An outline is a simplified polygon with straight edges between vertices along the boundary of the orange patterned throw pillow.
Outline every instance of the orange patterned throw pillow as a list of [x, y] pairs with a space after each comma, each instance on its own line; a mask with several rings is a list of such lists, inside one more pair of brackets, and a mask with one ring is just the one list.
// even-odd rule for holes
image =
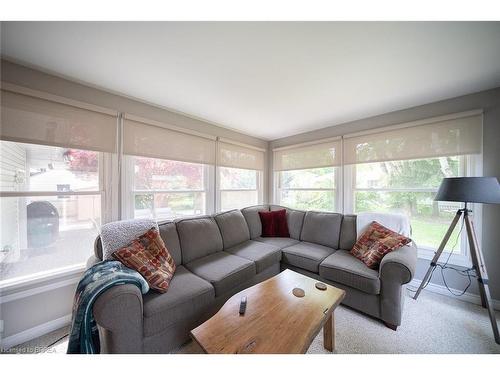
[[377, 269], [382, 259], [386, 254], [399, 248], [411, 242], [411, 239], [397, 233], [383, 226], [374, 220], [357, 241], [350, 252], [351, 254], [365, 263], [370, 269]]
[[145, 278], [151, 288], [165, 294], [176, 268], [175, 262], [171, 255], [168, 251], [156, 228], [151, 228], [149, 231], [135, 239], [128, 245], [114, 252], [112, 256], [124, 264], [124, 265], [137, 271]]

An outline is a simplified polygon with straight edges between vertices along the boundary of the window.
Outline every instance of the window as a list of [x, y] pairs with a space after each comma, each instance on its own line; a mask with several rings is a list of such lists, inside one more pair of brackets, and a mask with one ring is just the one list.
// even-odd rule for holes
[[162, 220], [185, 216], [206, 214], [212, 211], [210, 204], [211, 200], [210, 185], [212, 167], [202, 164], [152, 158], [130, 156], [126, 157], [128, 167], [126, 173], [126, 182], [123, 187], [130, 189], [128, 194], [124, 194], [124, 204], [127, 209], [126, 216], [132, 218], [153, 218], [157, 220]]
[[255, 147], [241, 144], [226, 140], [219, 140], [217, 145], [218, 181], [218, 211], [224, 211], [242, 208], [249, 206], [258, 204], [262, 202], [262, 171], [264, 170], [265, 150]]
[[103, 156], [100, 152], [50, 146], [0, 141], [1, 209], [0, 282], [33, 276], [43, 273], [53, 273], [60, 269], [84, 263], [92, 253], [93, 244], [101, 224], [101, 210], [103, 193], [101, 167]]
[[225, 211], [233, 209], [242, 208], [258, 204], [262, 201], [261, 195], [260, 180], [261, 172], [256, 170], [223, 167], [219, 167], [219, 177], [220, 211]]
[[104, 178], [105, 171], [111, 170], [111, 157], [116, 151], [117, 137], [117, 113], [109, 110], [58, 98], [7, 85], [1, 89], [0, 177], [1, 234], [0, 241], [0, 286], [5, 287], [44, 278], [50, 278], [68, 272], [80, 272], [88, 258], [92, 254], [93, 244], [104, 218], [108, 221], [112, 219], [111, 197], [104, 194], [108, 185], [108, 178]]
[[[480, 174], [482, 117], [480, 113], [473, 111], [460, 114], [450, 115], [418, 122], [407, 126], [397, 126], [344, 137], [344, 166], [345, 212], [357, 213], [365, 211], [378, 212], [400, 212], [409, 217], [412, 228], [412, 236], [419, 249], [419, 256], [429, 257], [439, 246], [457, 210], [462, 207], [460, 203], [434, 201], [434, 197], [443, 177], [472, 176]], [[456, 263], [467, 263], [467, 251], [465, 230], [458, 236], [461, 228], [457, 227], [444, 251], [452, 252], [452, 261]], [[480, 212], [476, 208], [475, 215]]]
[[155, 122], [150, 123], [145, 120], [126, 115], [123, 124], [123, 158], [125, 167], [122, 176], [122, 216], [128, 218], [152, 218], [158, 220], [163, 220], [186, 216], [209, 214], [213, 212], [214, 192], [215, 137], [186, 133]]
[[334, 211], [342, 212], [340, 202], [341, 196], [338, 192], [338, 181], [339, 175], [341, 139], [331, 139], [316, 143], [311, 143], [273, 149], [273, 166], [275, 173], [275, 203], [293, 208], [307, 210]]
[[[454, 177], [467, 175], [467, 164], [471, 163], [473, 157], [461, 156], [445, 157], [411, 160], [381, 162], [358, 164], [351, 167], [352, 179], [352, 203], [346, 203], [353, 213], [366, 212], [393, 212], [402, 213], [409, 217], [412, 228], [412, 237], [420, 249], [437, 249], [457, 211], [463, 205], [453, 202], [434, 202], [434, 197], [443, 177]], [[457, 254], [463, 254], [463, 244], [461, 240], [455, 241], [460, 228], [457, 226], [444, 251], [453, 251]]]
[[285, 171], [277, 172], [278, 178], [278, 185], [277, 190], [278, 204], [293, 208], [307, 210], [334, 211], [338, 211], [339, 207], [337, 200], [338, 196], [336, 187], [337, 185], [338, 167], [323, 167], [319, 168]]

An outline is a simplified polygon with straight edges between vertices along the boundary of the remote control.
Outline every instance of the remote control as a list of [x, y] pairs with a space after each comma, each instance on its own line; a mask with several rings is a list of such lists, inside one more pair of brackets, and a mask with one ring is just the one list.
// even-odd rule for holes
[[247, 301], [247, 296], [243, 297], [242, 296], [240, 304], [239, 313], [240, 315], [244, 315], [246, 309]]

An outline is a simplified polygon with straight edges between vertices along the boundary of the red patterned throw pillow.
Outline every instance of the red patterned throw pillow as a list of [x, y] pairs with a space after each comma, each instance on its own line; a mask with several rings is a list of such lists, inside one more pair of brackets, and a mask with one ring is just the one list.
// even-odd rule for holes
[[357, 241], [350, 252], [351, 254], [365, 263], [370, 268], [377, 269], [382, 259], [386, 254], [399, 248], [411, 242], [411, 239], [397, 233], [383, 226], [374, 220]]
[[259, 211], [259, 215], [261, 220], [262, 228], [262, 237], [290, 237], [286, 215], [286, 208], [281, 210], [271, 211]]
[[128, 267], [138, 271], [146, 280], [151, 288], [165, 294], [176, 269], [176, 263], [168, 251], [157, 229], [152, 227], [149, 231], [135, 239], [128, 245], [114, 252], [112, 256]]

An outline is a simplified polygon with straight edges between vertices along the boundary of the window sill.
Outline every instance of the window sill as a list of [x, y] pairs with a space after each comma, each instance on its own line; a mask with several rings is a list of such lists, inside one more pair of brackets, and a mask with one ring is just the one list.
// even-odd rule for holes
[[17, 294], [24, 295], [26, 291], [31, 291], [30, 294], [37, 294], [37, 288], [40, 292], [47, 290], [54, 289], [61, 286], [67, 285], [71, 282], [76, 282], [81, 276], [85, 269], [85, 263], [83, 263], [56, 269], [53, 270], [11, 279], [0, 282], [0, 298], [4, 303], [8, 299], [18, 299], [16, 298], [10, 298]]
[[[471, 267], [471, 262], [469, 258], [465, 255], [461, 254], [454, 254], [449, 258], [448, 264], [456, 266], [465, 267]], [[428, 248], [418, 247], [418, 259], [427, 260], [431, 261], [433, 258], [437, 250]], [[449, 253], [443, 252], [439, 260], [439, 263], [443, 263], [448, 259]]]

